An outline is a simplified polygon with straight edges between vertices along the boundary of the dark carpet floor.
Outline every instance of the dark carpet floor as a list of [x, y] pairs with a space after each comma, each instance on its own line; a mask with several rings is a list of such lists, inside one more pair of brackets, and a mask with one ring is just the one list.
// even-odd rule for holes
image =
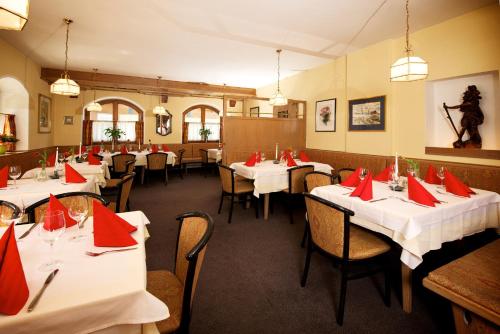
[[399, 253], [395, 250], [392, 289], [392, 304], [390, 308], [385, 307], [381, 294], [383, 287], [383, 277], [365, 278], [349, 282], [348, 286], [344, 325], [338, 326], [335, 319], [339, 287], [339, 275], [329, 260], [317, 254], [313, 255], [307, 286], [301, 289], [299, 282], [306, 251], [299, 246], [303, 231], [304, 209], [299, 206], [295, 215], [295, 224], [291, 225], [284, 207], [277, 201], [269, 221], [257, 220], [253, 209], [245, 209], [239, 205], [235, 206], [232, 224], [227, 224], [229, 201], [225, 200], [222, 214], [217, 214], [220, 191], [220, 182], [218, 176], [203, 177], [196, 171], [192, 171], [182, 180], [177, 176], [171, 176], [167, 187], [159, 180], [154, 180], [147, 186], [136, 185], [131, 197], [131, 209], [144, 211], [151, 223], [148, 228], [152, 237], [146, 242], [148, 271], [163, 268], [172, 270], [177, 230], [176, 215], [191, 210], [201, 210], [211, 215], [215, 221], [215, 231], [209, 243], [194, 301], [190, 330], [192, 334], [211, 333], [443, 333], [453, 332], [453, 324], [449, 304], [421, 286], [421, 279], [427, 274], [426, 269], [414, 272], [414, 292], [413, 313], [405, 314], [402, 310], [400, 300]]

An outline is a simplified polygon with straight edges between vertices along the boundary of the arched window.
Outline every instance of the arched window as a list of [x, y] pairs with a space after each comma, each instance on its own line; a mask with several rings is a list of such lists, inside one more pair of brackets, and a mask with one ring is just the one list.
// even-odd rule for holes
[[119, 142], [144, 143], [143, 132], [143, 111], [135, 105], [125, 100], [117, 99], [108, 99], [106, 100], [98, 101], [102, 107], [102, 111], [98, 112], [89, 111], [85, 109], [85, 116], [83, 136], [83, 141], [87, 146], [93, 142], [110, 142], [110, 138], [105, 136], [104, 132], [106, 128], [122, 129], [126, 133], [120, 138]]
[[208, 137], [208, 141], [213, 142], [219, 141], [221, 138], [222, 129], [221, 124], [221, 119], [219, 111], [214, 107], [206, 105], [196, 105], [187, 109], [183, 114], [183, 143], [198, 142], [202, 142], [204, 141], [200, 134], [200, 129], [210, 129], [211, 133]]

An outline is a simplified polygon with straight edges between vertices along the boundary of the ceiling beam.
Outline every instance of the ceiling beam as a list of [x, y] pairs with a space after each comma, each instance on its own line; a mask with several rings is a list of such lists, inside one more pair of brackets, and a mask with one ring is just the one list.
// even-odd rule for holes
[[[155, 93], [165, 95], [172, 95], [189, 96], [193, 95], [210, 96], [236, 95], [247, 96], [256, 96], [256, 89], [221, 85], [215, 85], [198, 82], [189, 82], [166, 80], [112, 74], [77, 71], [68, 71], [70, 78], [78, 83], [82, 89], [94, 88], [99, 89], [109, 89], [124, 90], [140, 92], [151, 94]], [[50, 84], [60, 78], [63, 70], [47, 68], [42, 68], [41, 73], [41, 78]]]

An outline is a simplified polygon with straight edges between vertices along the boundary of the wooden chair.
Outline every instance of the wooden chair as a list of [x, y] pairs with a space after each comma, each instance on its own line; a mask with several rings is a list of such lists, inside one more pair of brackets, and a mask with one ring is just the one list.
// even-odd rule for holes
[[165, 303], [168, 307], [170, 315], [168, 319], [157, 322], [156, 325], [160, 333], [188, 333], [191, 316], [192, 304], [200, 272], [204, 259], [207, 244], [214, 230], [214, 223], [212, 219], [208, 214], [200, 212], [191, 212], [180, 215], [176, 219], [180, 222], [178, 233], [173, 272], [165, 270], [147, 271], [147, 290], [152, 294]]
[[338, 183], [340, 183], [346, 180], [355, 170], [356, 169], [350, 168], [342, 168], [337, 171], [337, 177]]
[[183, 163], [184, 154], [186, 150], [184, 149], [179, 149], [178, 152], [176, 160], [174, 165], [170, 167], [166, 167], [171, 171], [174, 171], [179, 173], [180, 178], [183, 179], [183, 170], [185, 167]]
[[117, 154], [112, 156], [112, 163], [113, 161], [112, 172], [115, 177], [126, 173], [127, 171], [127, 164], [126, 164], [128, 161], [135, 160], [135, 155], [131, 154]]
[[219, 173], [221, 181], [222, 189], [220, 203], [218, 211], [218, 214], [220, 214], [222, 209], [223, 201], [224, 197], [230, 197], [231, 202], [230, 206], [230, 210], [228, 219], [228, 223], [231, 223], [234, 201], [235, 196], [247, 195], [244, 197], [250, 196], [254, 198], [254, 201], [256, 216], [257, 219], [259, 214], [258, 203], [258, 198], [253, 195], [254, 187], [252, 183], [246, 180], [235, 177], [234, 169], [223, 165], [219, 165]]
[[18, 206], [13, 203], [7, 201], [1, 200], [0, 201], [0, 217], [4, 219], [11, 219], [19, 217], [22, 211], [21, 210]]
[[168, 183], [168, 179], [167, 162], [168, 154], [164, 153], [156, 152], [158, 153], [150, 153], [146, 155], [147, 160], [147, 164], [143, 174], [142, 181], [142, 185], [144, 182], [144, 177], [145, 175], [147, 180], [149, 183], [150, 174], [156, 172], [160, 172], [164, 173], [164, 182], [166, 186]]
[[314, 171], [314, 165], [304, 165], [293, 167], [288, 169], [288, 188], [282, 191], [288, 195], [288, 208], [289, 214], [290, 224], [293, 224], [293, 202], [294, 196], [301, 195], [304, 191], [304, 178], [306, 174]]
[[130, 174], [134, 172], [135, 164], [136, 160], [134, 159], [135, 160], [130, 160], [126, 162], [126, 170], [124, 174], [120, 175], [120, 177], [119, 178], [115, 178], [107, 179], [106, 182], [106, 186], [103, 188], [100, 189], [105, 191], [103, 192], [109, 193], [109, 191], [107, 190], [115, 191], [117, 190], [117, 186], [120, 181], [121, 181], [121, 177], [126, 174]]
[[[308, 237], [307, 251], [304, 270], [300, 285], [305, 288], [309, 269], [312, 251], [319, 251], [324, 255], [335, 260], [340, 266], [341, 273], [340, 296], [336, 318], [338, 324], [342, 325], [343, 321], [347, 281], [371, 275], [379, 271], [384, 271], [385, 277], [385, 288], [384, 301], [386, 306], [390, 306], [389, 255], [390, 246], [386, 242], [367, 231], [351, 224], [350, 217], [355, 214], [350, 210], [311, 194], [304, 193], [310, 230]], [[358, 272], [349, 275], [350, 268], [356, 263], [372, 261], [381, 260], [382, 266], [378, 268], [363, 272]]]
[[214, 167], [216, 166], [216, 160], [211, 158], [208, 158], [208, 150], [206, 149], [199, 149], [201, 158], [202, 168], [202, 173], [203, 171], [205, 178], [207, 175], [208, 171], [209, 171]]
[[[56, 198], [68, 209], [71, 205], [72, 201], [76, 198], [80, 197], [84, 197], [87, 201], [88, 205], [88, 216], [93, 216], [93, 200], [97, 200], [107, 207], [108, 203], [102, 196], [91, 192], [69, 192], [55, 195]], [[50, 197], [48, 197], [28, 206], [25, 210], [25, 212], [28, 217], [28, 223], [37, 223], [45, 212], [49, 203]]]
[[111, 202], [108, 207], [117, 213], [129, 211], [130, 209], [129, 198], [132, 187], [133, 181], [135, 176], [134, 172], [130, 174], [125, 174], [120, 181], [117, 186], [118, 187], [118, 191], [115, 202]]
[[[305, 175], [304, 180], [304, 186], [305, 192], [309, 192], [317, 187], [331, 185], [335, 182], [333, 181], [338, 177], [336, 173], [334, 175], [322, 172], [310, 172]], [[301, 243], [302, 249], [305, 245], [309, 228], [306, 214], [305, 226], [303, 236]]]

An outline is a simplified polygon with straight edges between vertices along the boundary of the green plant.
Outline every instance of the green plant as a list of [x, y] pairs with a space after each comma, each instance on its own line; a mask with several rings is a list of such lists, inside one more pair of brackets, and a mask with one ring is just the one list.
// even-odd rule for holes
[[415, 172], [418, 176], [419, 166], [417, 162], [411, 159], [405, 158], [403, 156], [403, 158], [408, 164]]
[[115, 128], [117, 129], [111, 128], [107, 128], [104, 130], [104, 134], [109, 138], [112, 140], [116, 140], [120, 139], [122, 135], [125, 135], [125, 132], [121, 129]]
[[40, 160], [37, 162], [42, 166], [40, 167], [45, 168], [47, 165], [48, 154], [46, 150], [43, 151], [38, 153]]
[[199, 131], [200, 136], [205, 140], [207, 140], [210, 135], [212, 134], [211, 130], [207, 128], [201, 128]]
[[20, 140], [18, 139], [13, 136], [9, 135], [1, 135], [0, 139], [1, 139], [2, 142], [16, 142]]

